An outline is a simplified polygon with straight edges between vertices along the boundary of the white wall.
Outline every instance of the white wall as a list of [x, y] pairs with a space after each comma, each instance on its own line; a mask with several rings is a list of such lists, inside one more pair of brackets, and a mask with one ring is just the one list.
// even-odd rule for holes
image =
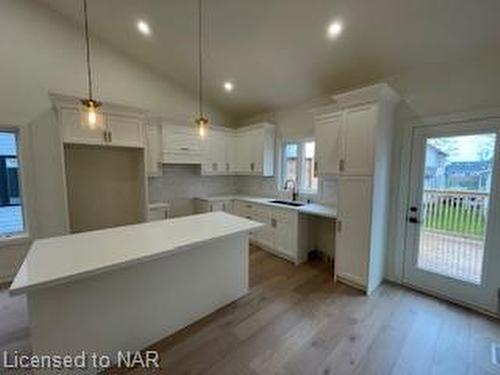
[[[27, 200], [34, 199], [33, 207], [29, 207], [31, 217], [34, 211], [39, 224], [32, 222], [32, 236], [50, 236], [61, 232], [63, 209], [59, 167], [50, 163], [59, 157], [56, 140], [39, 137], [46, 127], [55, 126], [55, 119], [50, 110], [48, 91], [83, 97], [86, 93], [83, 36], [81, 30], [53, 11], [34, 1], [22, 0], [0, 0], [0, 125], [25, 126], [29, 124], [38, 129], [32, 132], [36, 135], [34, 148], [47, 155], [46, 170], [38, 163], [36, 168], [37, 178], [27, 185], [30, 195]], [[97, 41], [92, 42], [96, 98], [109, 102], [137, 107], [174, 119], [191, 121], [196, 112], [196, 97], [136, 63], [126, 59], [122, 54]], [[7, 251], [0, 246], [0, 280], [13, 274], [19, 261], [25, 252], [18, 249]], [[208, 106], [208, 116], [215, 124], [231, 126], [231, 119], [215, 108]]]

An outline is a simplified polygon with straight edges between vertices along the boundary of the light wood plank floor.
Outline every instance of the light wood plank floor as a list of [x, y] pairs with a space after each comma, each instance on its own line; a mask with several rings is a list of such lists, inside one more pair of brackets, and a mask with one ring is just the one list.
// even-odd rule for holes
[[[497, 321], [454, 305], [390, 284], [384, 284], [369, 298], [342, 284], [334, 285], [323, 262], [310, 262], [297, 267], [256, 248], [252, 248], [250, 258], [251, 291], [248, 295], [151, 347], [160, 352], [162, 370], [149, 373], [172, 374], [298, 374], [302, 375], [315, 374], [426, 374], [452, 375], [500, 374], [500, 368], [491, 363], [491, 342], [500, 341], [500, 325]], [[10, 300], [1, 293], [0, 344], [11, 349], [17, 344], [24, 345], [27, 333], [25, 315], [21, 308], [22, 300], [16, 300], [8, 311], [9, 318], [4, 321], [5, 307]], [[140, 369], [126, 371], [114, 369], [109, 374], [144, 374], [148, 372]], [[5, 334], [9, 327], [4, 327], [6, 322], [13, 325], [15, 334]], [[16, 324], [15, 314], [21, 319]]]

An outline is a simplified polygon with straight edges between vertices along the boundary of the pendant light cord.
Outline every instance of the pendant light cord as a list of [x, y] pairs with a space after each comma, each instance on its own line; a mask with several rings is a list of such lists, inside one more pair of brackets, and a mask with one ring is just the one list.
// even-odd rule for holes
[[202, 4], [202, 0], [198, 0], [198, 42], [199, 40], [198, 46], [199, 62], [198, 66], [199, 72], [198, 70], [199, 80], [199, 106], [200, 118], [204, 117], [203, 116], [203, 61], [202, 63], [203, 57], [203, 50], [202, 46], [203, 42], [202, 38], [203, 20], [202, 14], [203, 12]]
[[88, 17], [87, 0], [83, 0], [84, 16], [84, 31], [85, 35], [86, 53], [87, 71], [88, 81], [88, 85], [89, 99], [92, 100], [93, 98], [92, 75], [91, 68], [90, 43], [90, 40], [88, 26]]

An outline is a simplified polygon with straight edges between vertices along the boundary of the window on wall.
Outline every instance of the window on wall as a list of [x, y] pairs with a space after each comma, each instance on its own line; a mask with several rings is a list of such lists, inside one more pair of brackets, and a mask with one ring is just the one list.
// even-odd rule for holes
[[298, 142], [286, 142], [283, 147], [283, 156], [282, 179], [283, 186], [287, 180], [293, 180], [296, 182], [299, 192], [304, 193], [317, 193], [318, 181], [315, 171], [315, 142], [312, 140], [305, 140]]
[[0, 237], [7, 237], [25, 232], [20, 182], [20, 164], [18, 154], [18, 136], [17, 132], [13, 131], [0, 130]]

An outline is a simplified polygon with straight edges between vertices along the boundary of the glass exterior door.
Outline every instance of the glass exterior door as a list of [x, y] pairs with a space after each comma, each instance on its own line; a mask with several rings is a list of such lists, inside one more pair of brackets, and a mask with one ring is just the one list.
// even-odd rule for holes
[[498, 129], [494, 127], [471, 132], [455, 126], [436, 126], [436, 127], [417, 129], [413, 136], [412, 164], [410, 174], [410, 204], [407, 217], [407, 243], [405, 269], [405, 281], [416, 286], [452, 299], [491, 310], [496, 310], [498, 285], [497, 278], [487, 266], [487, 261], [498, 262], [500, 250], [494, 248], [496, 234], [494, 229], [497, 224], [494, 203], [496, 194], [498, 174], [496, 170], [497, 160]]

